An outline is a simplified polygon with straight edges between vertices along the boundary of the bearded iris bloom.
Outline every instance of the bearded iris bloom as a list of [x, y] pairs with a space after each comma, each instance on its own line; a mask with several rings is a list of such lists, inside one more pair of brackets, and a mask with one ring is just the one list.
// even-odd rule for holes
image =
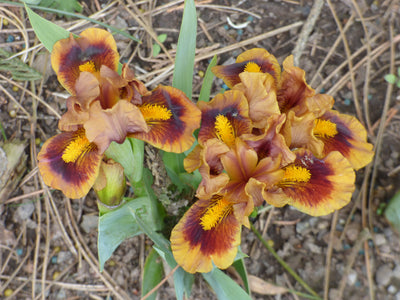
[[65, 195], [71, 198], [83, 197], [90, 189], [96, 180], [104, 153], [112, 142], [122, 143], [128, 137], [138, 138], [166, 151], [179, 153], [188, 150], [194, 141], [193, 132], [200, 125], [200, 111], [182, 92], [175, 88], [161, 85], [152, 91], [148, 91], [144, 84], [135, 78], [133, 71], [124, 65], [120, 76], [116, 71], [119, 56], [116, 50], [115, 42], [109, 33], [100, 29], [87, 29], [77, 38], [72, 37], [56, 42], [52, 54], [52, 62], [61, 84], [69, 90], [72, 96], [67, 99], [67, 111], [60, 120], [59, 129], [63, 132], [45, 143], [38, 156], [39, 168], [46, 184], [63, 191]]

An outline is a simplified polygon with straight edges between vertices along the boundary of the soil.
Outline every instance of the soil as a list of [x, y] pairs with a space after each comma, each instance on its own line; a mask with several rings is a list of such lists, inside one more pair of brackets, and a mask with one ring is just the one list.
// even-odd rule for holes
[[[335, 109], [358, 117], [368, 130], [368, 138], [376, 151], [376, 157], [370, 165], [357, 172], [357, 187], [351, 203], [337, 213], [318, 218], [308, 216], [289, 207], [268, 209], [251, 221], [282, 259], [324, 299], [400, 299], [400, 238], [381, 212], [400, 187], [400, 116], [399, 111], [400, 89], [388, 85], [383, 76], [398, 69], [400, 48], [400, 0], [339, 0], [325, 1], [314, 24], [308, 22], [315, 1], [299, 0], [196, 1], [198, 16], [197, 48], [193, 96], [194, 102], [198, 98], [204, 73], [211, 58], [218, 52], [218, 64], [231, 63], [242, 51], [255, 47], [264, 48], [276, 56], [280, 63], [291, 53], [299, 56], [298, 66], [306, 71], [308, 83], [318, 91], [327, 93], [335, 97]], [[97, 246], [97, 207], [95, 194], [91, 191], [84, 199], [70, 200], [57, 191], [48, 194], [36, 168], [36, 155], [45, 140], [57, 133], [58, 115], [66, 111], [65, 100], [67, 93], [60, 85], [50, 65], [48, 52], [43, 48], [36, 48], [28, 52], [26, 62], [43, 74], [43, 79], [34, 82], [13, 80], [8, 71], [1, 71], [0, 118], [4, 133], [0, 138], [22, 142], [23, 148], [19, 167], [12, 172], [11, 184], [0, 201], [0, 298], [15, 299], [140, 299], [141, 277], [145, 259], [151, 248], [151, 241], [142, 235], [124, 241], [106, 264], [104, 273], [98, 271]], [[171, 85], [172, 72], [162, 72], [173, 63], [162, 50], [156, 57], [152, 56], [152, 40], [148, 32], [149, 28], [157, 34], [168, 34], [164, 46], [174, 58], [182, 14], [182, 1], [135, 1], [135, 8], [132, 1], [84, 0], [82, 13], [118, 28], [129, 28], [128, 32], [142, 40], [141, 45], [116, 34], [122, 62], [130, 64], [139, 78], [152, 88], [160, 84]], [[249, 229], [243, 228], [241, 249], [249, 256], [245, 261], [252, 285], [252, 299], [306, 299], [295, 293], [277, 290], [278, 286], [305, 293], [304, 289], [277, 261]], [[28, 39], [30, 47], [38, 43], [23, 9], [17, 5], [0, 3], [0, 16], [2, 20], [0, 35], [0, 47], [12, 53], [20, 52]], [[190, 299], [217, 299], [200, 275], [196, 277]], [[66, 28], [77, 25], [72, 31], [77, 34], [92, 24], [78, 24], [79, 20], [46, 13], [47, 18]], [[162, 189], [165, 181], [154, 161], [158, 151], [148, 146], [146, 163], [157, 179], [155, 189]], [[158, 299], [176, 299], [172, 282], [168, 280], [160, 287]], [[222, 81], [215, 79], [212, 91], [213, 96], [223, 88]], [[140, 26], [129, 11], [133, 12], [148, 25], [147, 30]], [[302, 37], [300, 33], [308, 25], [311, 34]], [[227, 273], [239, 280], [232, 268]], [[299, 51], [295, 47], [303, 42], [305, 47]], [[91, 16], [102, 8], [104, 14]], [[5, 291], [14, 293], [7, 298]]]

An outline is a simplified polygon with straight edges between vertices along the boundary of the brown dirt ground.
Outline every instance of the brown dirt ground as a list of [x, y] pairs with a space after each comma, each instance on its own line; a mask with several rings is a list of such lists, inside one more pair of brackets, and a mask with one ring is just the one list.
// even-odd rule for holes
[[[400, 116], [399, 111], [400, 89], [388, 86], [383, 77], [399, 64], [400, 42], [400, 4], [398, 0], [337, 0], [325, 1], [310, 35], [300, 39], [300, 32], [305, 26], [314, 2], [305, 0], [221, 1], [196, 1], [199, 20], [197, 40], [198, 60], [195, 65], [194, 98], [198, 97], [202, 80], [201, 73], [206, 70], [209, 60], [217, 52], [220, 64], [231, 60], [244, 50], [254, 47], [264, 47], [281, 61], [293, 52], [297, 44], [304, 42], [299, 62], [299, 66], [306, 70], [308, 83], [318, 91], [323, 91], [335, 97], [335, 108], [341, 112], [355, 115], [367, 126], [369, 138], [377, 150], [376, 158], [371, 165], [357, 172], [357, 188], [352, 202], [338, 213], [320, 218], [312, 218], [289, 208], [267, 210], [252, 221], [267, 239], [272, 240], [276, 251], [319, 295], [328, 299], [392, 299], [400, 299], [400, 245], [398, 236], [381, 214], [382, 208], [398, 190], [400, 157]], [[151, 242], [143, 236], [128, 239], [116, 250], [103, 273], [98, 273], [96, 223], [85, 232], [81, 224], [97, 215], [96, 201], [93, 192], [83, 199], [70, 201], [57, 191], [48, 192], [37, 171], [35, 158], [42, 142], [57, 132], [57, 116], [66, 110], [64, 97], [66, 93], [58, 83], [49, 63], [49, 56], [44, 48], [35, 48], [27, 54], [26, 61], [44, 75], [42, 79], [32, 83], [12, 80], [9, 73], [0, 71], [0, 120], [8, 140], [19, 139], [26, 145], [22, 168], [13, 174], [14, 185], [0, 202], [0, 299], [12, 299], [140, 299], [141, 273], [146, 255], [151, 247]], [[164, 53], [152, 58], [150, 30], [168, 35], [165, 45], [173, 58], [182, 14], [182, 1], [134, 1], [127, 1], [85, 0], [83, 14], [120, 28], [129, 28], [129, 32], [144, 41], [141, 45], [116, 35], [123, 62], [129, 62], [141, 80], [153, 87], [160, 83], [171, 84], [172, 72], [162, 73], [172, 63]], [[263, 280], [252, 277], [251, 281], [265, 293], [253, 292], [253, 299], [303, 299], [293, 293], [271, 294], [275, 289], [266, 286], [266, 282], [304, 292], [302, 288], [277, 262], [249, 230], [243, 229], [242, 250], [251, 257], [245, 259], [249, 274]], [[0, 16], [11, 20], [8, 25], [1, 25], [0, 47], [15, 53], [22, 50], [25, 35], [31, 47], [38, 43], [22, 8], [0, 2]], [[198, 275], [190, 299], [216, 299], [207, 285]], [[47, 18], [66, 28], [74, 26], [73, 32], [78, 33], [91, 25], [47, 13]], [[159, 299], [175, 299], [173, 288], [169, 281], [160, 288]], [[160, 171], [155, 166], [152, 154], [145, 159], [156, 178]], [[236, 29], [227, 23], [227, 16], [235, 25], [250, 21], [246, 28]], [[140, 27], [129, 12], [134, 12], [148, 27]], [[363, 228], [367, 228], [373, 237], [369, 241], [363, 239]], [[213, 94], [220, 92], [222, 81], [215, 80]], [[11, 297], [5, 298], [3, 293], [7, 288], [15, 292]], [[55, 112], [48, 109], [38, 99], [45, 101]], [[165, 183], [160, 175], [158, 189]], [[102, 8], [103, 14], [91, 16]], [[18, 29], [14, 24], [18, 19], [21, 23]], [[149, 146], [148, 153], [157, 154]]]

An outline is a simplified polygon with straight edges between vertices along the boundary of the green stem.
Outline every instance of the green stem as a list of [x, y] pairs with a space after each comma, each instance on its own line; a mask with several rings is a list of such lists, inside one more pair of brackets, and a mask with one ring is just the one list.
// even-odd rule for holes
[[306, 284], [300, 276], [296, 274], [284, 260], [280, 258], [273, 248], [268, 244], [259, 232], [254, 226], [251, 222], [250, 224], [251, 228], [257, 237], [267, 249], [275, 258], [287, 272], [293, 276], [296, 280], [298, 282], [311, 294], [319, 299], [322, 299], [311, 287]]

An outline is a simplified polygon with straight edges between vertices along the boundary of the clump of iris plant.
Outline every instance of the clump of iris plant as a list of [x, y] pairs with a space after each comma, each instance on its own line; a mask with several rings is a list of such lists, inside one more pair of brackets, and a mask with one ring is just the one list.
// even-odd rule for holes
[[200, 101], [196, 104], [202, 113], [197, 145], [184, 161], [185, 171], [190, 172], [198, 169], [203, 178], [196, 192], [197, 201], [185, 214], [173, 230], [170, 237], [172, 252], [178, 264], [189, 273], [212, 271], [213, 266], [223, 269], [231, 265], [236, 257], [241, 237], [241, 225], [249, 227], [249, 216], [255, 207], [266, 203], [278, 207], [290, 205], [307, 214], [314, 216], [326, 215], [347, 205], [355, 188], [355, 171], [369, 164], [373, 157], [372, 144], [368, 143], [366, 131], [362, 124], [352, 116], [339, 113], [333, 109], [334, 100], [330, 95], [316, 93], [305, 81], [305, 71], [293, 65], [293, 56], [284, 59], [282, 71], [276, 58], [266, 50], [256, 48], [246, 51], [237, 57], [236, 63], [224, 66], [215, 66], [212, 70], [215, 75], [223, 80], [230, 90], [216, 96], [209, 102]]
[[[114, 186], [124, 186], [124, 176], [106, 174], [123, 174], [122, 166], [103, 155], [112, 142], [122, 143], [128, 137], [137, 138], [166, 151], [180, 153], [189, 149], [194, 142], [193, 131], [200, 126], [200, 110], [186, 96], [183, 92], [173, 87], [160, 85], [150, 92], [142, 82], [135, 78], [135, 74], [127, 65], [123, 65], [121, 73], [118, 73], [119, 57], [115, 40], [108, 31], [96, 28], [89, 28], [81, 33], [79, 37], [70, 36], [55, 43], [51, 56], [52, 65], [62, 86], [71, 94], [66, 103], [68, 109], [59, 122], [60, 133], [45, 142], [38, 156], [38, 167], [45, 183], [53, 188], [60, 190], [69, 198], [79, 198], [85, 196], [93, 186], [96, 191], [102, 191], [111, 179], [122, 178]], [[113, 203], [115, 199], [107, 199]], [[115, 191], [121, 196], [121, 191]]]

